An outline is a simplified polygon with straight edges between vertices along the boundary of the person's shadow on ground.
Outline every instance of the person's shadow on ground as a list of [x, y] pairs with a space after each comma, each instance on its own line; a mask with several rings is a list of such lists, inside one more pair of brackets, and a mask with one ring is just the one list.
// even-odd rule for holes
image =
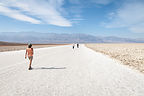
[[53, 69], [66, 69], [66, 67], [41, 67], [37, 68], [32, 68], [32, 70], [37, 70], [46, 69], [50, 69], [48, 70]]

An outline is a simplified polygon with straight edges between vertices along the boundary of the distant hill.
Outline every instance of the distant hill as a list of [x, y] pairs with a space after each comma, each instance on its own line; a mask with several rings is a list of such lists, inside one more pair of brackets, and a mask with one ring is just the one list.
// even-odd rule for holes
[[66, 34], [50, 33], [46, 33], [30, 32], [1, 32], [0, 35], [0, 41], [12, 42], [23, 43], [33, 43], [38, 44], [42, 43], [40, 44], [49, 43], [49, 44], [56, 43], [77, 43], [75, 42], [84, 43], [144, 43], [144, 39], [135, 39], [123, 38], [111, 36], [109, 37], [104, 37], [96, 36], [85, 34]]
[[0, 46], [15, 46], [24, 45], [26, 44], [16, 43], [4, 42], [0, 41]]

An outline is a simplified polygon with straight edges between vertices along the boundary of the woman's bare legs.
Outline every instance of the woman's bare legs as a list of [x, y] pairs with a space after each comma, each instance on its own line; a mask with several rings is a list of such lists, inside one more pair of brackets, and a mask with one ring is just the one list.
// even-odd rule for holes
[[31, 69], [32, 59], [30, 59], [29, 70]]

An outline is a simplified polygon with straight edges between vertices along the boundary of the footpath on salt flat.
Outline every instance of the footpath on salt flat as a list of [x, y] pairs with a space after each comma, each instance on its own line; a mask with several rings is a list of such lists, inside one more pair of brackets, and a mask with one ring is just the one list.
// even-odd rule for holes
[[82, 45], [78, 48], [72, 49], [72, 45], [63, 46], [34, 49], [34, 57], [32, 65], [33, 70], [28, 70], [28, 60], [24, 59], [25, 50], [18, 51], [4, 52], [0, 52], [0, 96], [144, 96], [144, 75], [123, 65], [116, 61], [100, 53], [98, 53]]

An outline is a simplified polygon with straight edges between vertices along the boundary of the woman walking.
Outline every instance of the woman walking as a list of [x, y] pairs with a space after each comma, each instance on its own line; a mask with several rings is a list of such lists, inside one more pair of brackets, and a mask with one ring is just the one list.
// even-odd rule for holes
[[33, 52], [32, 44], [28, 44], [28, 48], [26, 49], [25, 58], [26, 59], [28, 55], [29, 61], [30, 59], [29, 68], [27, 69], [31, 70], [33, 68], [31, 66], [33, 58], [34, 50]]

